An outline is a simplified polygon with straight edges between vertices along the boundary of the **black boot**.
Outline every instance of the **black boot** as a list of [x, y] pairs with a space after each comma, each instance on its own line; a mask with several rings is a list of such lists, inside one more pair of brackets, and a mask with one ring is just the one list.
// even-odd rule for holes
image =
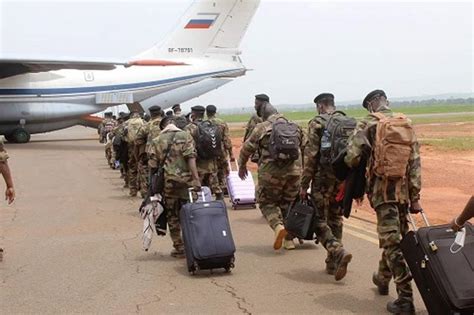
[[339, 281], [344, 278], [347, 272], [347, 267], [350, 262], [352, 259], [352, 254], [351, 254], [344, 249], [345, 248], [340, 247], [340, 248], [336, 250], [333, 254], [335, 265], [335, 273], [334, 273], [336, 282], [337, 281]]
[[387, 307], [387, 311], [393, 314], [399, 314], [408, 315], [415, 314], [415, 309], [414, 305], [412, 301], [399, 298], [392, 302], [388, 302]]
[[388, 295], [389, 293], [389, 287], [388, 283], [384, 283], [378, 276], [377, 273], [373, 273], [372, 282], [377, 286], [379, 294], [383, 296]]

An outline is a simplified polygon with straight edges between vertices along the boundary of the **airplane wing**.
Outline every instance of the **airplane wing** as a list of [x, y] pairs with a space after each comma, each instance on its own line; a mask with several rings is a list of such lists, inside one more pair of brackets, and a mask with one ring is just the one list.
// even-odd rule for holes
[[65, 69], [90, 70], [111, 70], [120, 65], [126, 66], [130, 63], [126, 62], [113, 62], [91, 61], [63, 60], [32, 59], [4, 59], [0, 58], [0, 79], [16, 75], [27, 73], [45, 72], [49, 71]]

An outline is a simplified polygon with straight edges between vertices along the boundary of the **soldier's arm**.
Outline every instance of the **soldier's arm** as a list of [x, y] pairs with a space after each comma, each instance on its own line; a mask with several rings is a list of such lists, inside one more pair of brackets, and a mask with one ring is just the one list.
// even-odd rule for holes
[[142, 145], [146, 144], [147, 139], [148, 135], [148, 125], [142, 125], [138, 130], [135, 142], [136, 145]]
[[223, 132], [224, 136], [224, 146], [225, 150], [229, 153], [230, 158], [233, 159], [233, 153], [232, 148], [233, 150], [232, 144], [229, 127], [227, 123], [224, 122], [224, 128]]
[[257, 123], [255, 120], [254, 116], [252, 116], [249, 120], [246, 126], [245, 130], [245, 134], [243, 140], [244, 142], [247, 141], [254, 129]]
[[196, 162], [196, 156], [197, 156], [193, 138], [192, 137], [189, 133], [186, 133], [186, 137], [184, 145], [182, 147], [182, 153], [183, 157], [187, 160], [188, 167], [190, 172], [191, 173], [193, 182], [192, 181], [192, 186], [201, 186], [197, 169]]
[[368, 138], [368, 130], [369, 126], [367, 121], [363, 120], [358, 123], [354, 133], [350, 136], [348, 140], [347, 153], [344, 160], [347, 165], [352, 168], [357, 167], [359, 164], [363, 155], [370, 153], [371, 147], [370, 142]]
[[12, 176], [11, 173], [8, 163], [8, 155], [6, 151], [4, 150], [2, 141], [1, 143], [0, 141], [0, 172], [2, 175], [4, 179], [6, 185], [5, 198], [8, 202], [10, 204], [14, 201], [15, 197], [15, 193]]
[[242, 169], [246, 169], [246, 165], [251, 155], [252, 155], [256, 152], [258, 144], [258, 142], [262, 133], [262, 128], [256, 127], [252, 132], [248, 138], [244, 143], [240, 152], [239, 158], [238, 161], [239, 167]]
[[311, 121], [308, 126], [308, 130], [306, 144], [303, 155], [303, 164], [304, 166], [301, 185], [302, 189], [307, 190], [316, 170], [317, 164], [318, 163], [317, 158], [319, 152], [320, 144], [320, 136], [322, 128], [320, 124], [315, 121]]
[[409, 161], [408, 172], [408, 186], [410, 201], [412, 203], [416, 202], [420, 199], [421, 183], [421, 161], [420, 156], [419, 143], [416, 141], [412, 147], [412, 149]]
[[157, 169], [158, 167], [159, 161], [161, 161], [161, 153], [162, 153], [157, 140], [154, 140], [151, 145], [150, 148], [148, 163], [150, 169]]

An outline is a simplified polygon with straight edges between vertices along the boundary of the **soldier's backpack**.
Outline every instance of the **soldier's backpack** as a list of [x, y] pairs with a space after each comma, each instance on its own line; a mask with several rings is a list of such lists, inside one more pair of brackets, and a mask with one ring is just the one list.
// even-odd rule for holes
[[144, 121], [140, 118], [131, 118], [127, 123], [126, 141], [129, 143], [133, 143], [136, 140], [139, 129], [144, 125]]
[[222, 155], [222, 136], [221, 128], [216, 124], [208, 120], [203, 121], [199, 121], [195, 123], [198, 128], [198, 132], [196, 142], [196, 147], [197, 153], [199, 158], [203, 160], [209, 160], [217, 158]]
[[375, 140], [373, 145], [372, 168], [375, 175], [389, 179], [401, 179], [406, 177], [407, 169], [412, 149], [412, 145], [416, 142], [416, 137], [410, 120], [404, 114], [394, 114], [392, 118], [380, 113], [370, 114], [378, 120], [376, 128]]
[[345, 151], [347, 147], [348, 138], [353, 132], [356, 127], [357, 123], [356, 119], [346, 116], [346, 114], [340, 111], [336, 111], [329, 115], [326, 114], [319, 116], [326, 121], [323, 131], [320, 148], [320, 161], [322, 165], [327, 165], [332, 166]]
[[272, 128], [270, 136], [269, 148], [269, 152], [272, 159], [276, 161], [296, 161], [299, 157], [301, 133], [299, 126], [283, 117], [279, 117], [276, 121], [272, 123]]

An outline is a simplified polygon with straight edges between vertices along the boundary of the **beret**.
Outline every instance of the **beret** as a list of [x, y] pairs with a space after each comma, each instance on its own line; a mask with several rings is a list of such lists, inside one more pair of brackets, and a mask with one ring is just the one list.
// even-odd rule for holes
[[206, 108], [206, 112], [209, 113], [216, 113], [217, 109], [215, 105], [208, 105]]
[[315, 97], [314, 102], [314, 103], [318, 103], [324, 100], [334, 100], [334, 95], [330, 93], [322, 93]]
[[269, 96], [265, 94], [257, 94], [259, 95], [255, 95], [255, 99], [266, 102], [269, 102], [270, 100]]
[[366, 96], [364, 99], [362, 105], [364, 108], [368, 108], [368, 103], [372, 100], [377, 97], [384, 96], [386, 99], [386, 95], [384, 91], [382, 90], [375, 90], [366, 95], [368, 96]]

